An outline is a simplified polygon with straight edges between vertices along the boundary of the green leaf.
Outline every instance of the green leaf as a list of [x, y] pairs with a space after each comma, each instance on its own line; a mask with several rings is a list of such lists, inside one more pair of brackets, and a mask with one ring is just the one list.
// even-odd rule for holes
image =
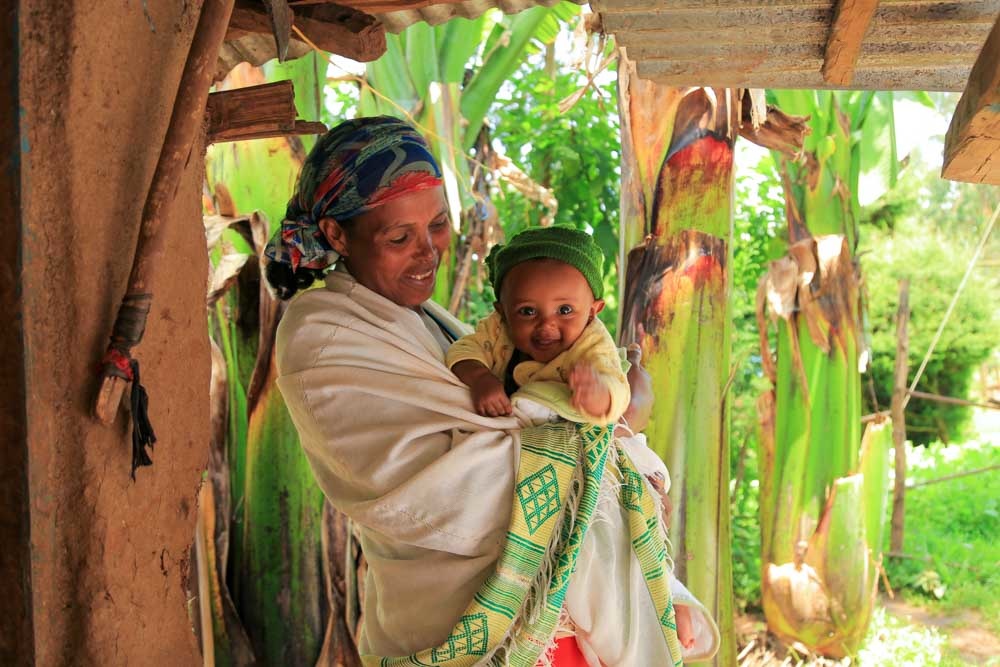
[[431, 81], [441, 81], [441, 76], [438, 70], [438, 46], [436, 40], [436, 30], [425, 22], [421, 21], [408, 27], [404, 32], [405, 42], [406, 68], [410, 75], [416, 95], [421, 99], [426, 98]]
[[439, 69], [442, 80], [446, 83], [462, 83], [467, 65], [481, 44], [487, 24], [485, 14], [474, 20], [470, 20], [463, 18], [455, 18], [436, 28], [437, 34], [437, 42], [440, 47], [440, 62]]
[[468, 122], [463, 141], [463, 148], [468, 149], [473, 145], [481, 127], [488, 110], [505, 80], [509, 78], [521, 63], [525, 48], [539, 26], [552, 11], [546, 7], [534, 7], [518, 14], [511, 20], [509, 41], [505, 48], [498, 48], [489, 53], [488, 57], [463, 93], [461, 104], [462, 117]]
[[[412, 113], [420, 99], [416, 89], [410, 77], [400, 38], [392, 34], [386, 34], [387, 51], [379, 59], [366, 65], [367, 79], [372, 87], [408, 111]], [[405, 115], [398, 109], [393, 108], [389, 113], [399, 116]]]

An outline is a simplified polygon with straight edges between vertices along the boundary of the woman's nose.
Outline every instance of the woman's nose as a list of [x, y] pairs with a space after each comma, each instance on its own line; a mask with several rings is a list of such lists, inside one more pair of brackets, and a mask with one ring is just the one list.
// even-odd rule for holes
[[416, 250], [417, 257], [421, 259], [432, 259], [436, 258], [437, 250], [432, 241], [430, 234], [419, 236], [418, 244]]

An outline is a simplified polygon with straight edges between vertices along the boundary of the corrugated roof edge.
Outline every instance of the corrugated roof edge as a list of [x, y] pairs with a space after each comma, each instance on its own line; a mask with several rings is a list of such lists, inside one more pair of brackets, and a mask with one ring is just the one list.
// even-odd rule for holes
[[[471, 19], [477, 18], [487, 11], [496, 8], [507, 14], [513, 14], [537, 6], [551, 7], [561, 0], [465, 0], [464, 2], [432, 5], [419, 10], [407, 10], [377, 15], [387, 30], [392, 33], [398, 33], [417, 22], [424, 21], [431, 25], [438, 25], [456, 17]], [[577, 4], [586, 4], [586, 0], [571, 0]]]

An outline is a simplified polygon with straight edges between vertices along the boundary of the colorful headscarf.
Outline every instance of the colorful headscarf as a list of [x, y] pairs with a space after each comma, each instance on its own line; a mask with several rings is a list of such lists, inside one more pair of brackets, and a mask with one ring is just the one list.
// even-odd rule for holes
[[393, 117], [379, 116], [348, 120], [333, 128], [320, 138], [307, 157], [299, 176], [294, 196], [289, 202], [284, 219], [264, 250], [268, 260], [289, 264], [293, 271], [299, 268], [323, 269], [333, 264], [338, 257], [318, 226], [320, 220], [327, 217], [345, 221], [405, 194], [441, 185], [441, 171], [424, 138], [411, 125]]

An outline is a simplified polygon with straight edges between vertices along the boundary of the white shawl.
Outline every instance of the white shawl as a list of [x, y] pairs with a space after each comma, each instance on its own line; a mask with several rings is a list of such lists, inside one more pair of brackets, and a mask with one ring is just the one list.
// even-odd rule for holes
[[[276, 351], [279, 376], [277, 381], [319, 485], [335, 507], [360, 526], [361, 543], [368, 562], [360, 651], [382, 655], [406, 655], [442, 642], [495, 564], [509, 520], [520, 440], [516, 419], [482, 417], [474, 412], [468, 389], [445, 367], [443, 352], [416, 312], [397, 305], [362, 286], [343, 270], [328, 273], [325, 289], [308, 290], [291, 302], [277, 330]], [[668, 664], [661, 661], [665, 646], [648, 634], [658, 623], [628, 541], [628, 533], [622, 521], [604, 521], [583, 546], [593, 557], [580, 561], [565, 605], [577, 626], [578, 641], [594, 667]], [[424, 308], [462, 334], [470, 330], [430, 301]]]

